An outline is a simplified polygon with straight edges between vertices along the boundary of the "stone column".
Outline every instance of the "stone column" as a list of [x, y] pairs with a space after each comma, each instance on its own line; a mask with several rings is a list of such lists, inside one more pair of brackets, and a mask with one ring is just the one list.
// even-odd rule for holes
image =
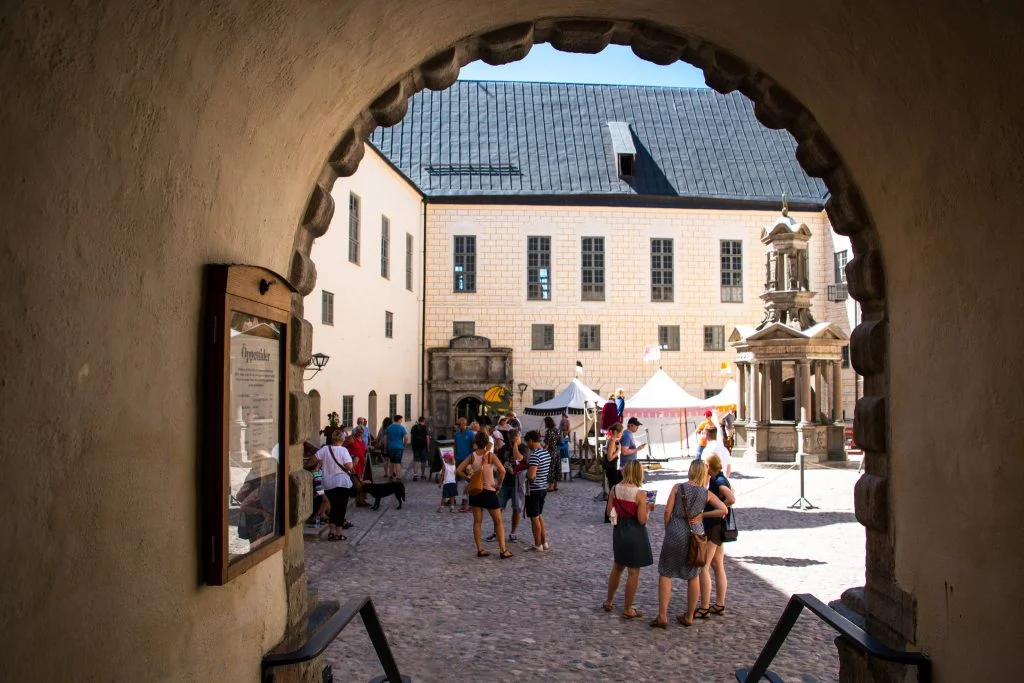
[[755, 424], [763, 420], [761, 393], [762, 370], [761, 363], [756, 361], [751, 363], [751, 371], [749, 383], [752, 405], [751, 404], [750, 423]]
[[739, 421], [746, 419], [747, 387], [746, 377], [747, 375], [745, 363], [737, 363], [738, 371], [738, 395], [737, 414], [736, 419]]
[[760, 421], [767, 423], [771, 421], [772, 417], [773, 400], [772, 391], [772, 375], [773, 369], [771, 361], [764, 361], [761, 367], [762, 374], [761, 393], [761, 404], [762, 408]]
[[816, 423], [821, 423], [826, 421], [825, 402], [825, 398], [823, 394], [824, 378], [824, 374], [822, 368], [822, 361], [813, 361], [815, 385], [815, 395], [817, 402], [817, 409], [812, 416], [812, 421]]
[[842, 380], [842, 375], [841, 361], [832, 361], [832, 420], [836, 423], [843, 423]]
[[807, 359], [798, 361], [799, 377], [799, 384], [797, 388], [799, 392], [800, 402], [800, 413], [798, 418], [801, 423], [806, 424], [811, 423], [810, 378], [810, 363]]
[[802, 390], [804, 379], [803, 374], [807, 369], [802, 361], [794, 361], [794, 422], [804, 422], [803, 417], [805, 406]]

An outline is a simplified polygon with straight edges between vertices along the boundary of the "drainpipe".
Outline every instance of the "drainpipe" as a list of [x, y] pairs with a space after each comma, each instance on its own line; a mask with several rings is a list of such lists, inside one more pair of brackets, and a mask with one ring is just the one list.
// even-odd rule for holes
[[[421, 325], [420, 348], [420, 415], [429, 415], [425, 401], [426, 380], [425, 373], [425, 342], [426, 284], [426, 241], [427, 209], [428, 197], [422, 196], [422, 219], [421, 242], [422, 257], [421, 262]], [[432, 422], [428, 418], [428, 423]]]

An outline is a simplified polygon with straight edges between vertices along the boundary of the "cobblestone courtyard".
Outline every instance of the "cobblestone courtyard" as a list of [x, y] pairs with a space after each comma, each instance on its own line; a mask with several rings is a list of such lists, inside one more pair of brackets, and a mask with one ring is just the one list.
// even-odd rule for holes
[[[611, 527], [602, 522], [602, 504], [594, 501], [602, 486], [582, 479], [561, 483], [559, 492], [548, 495], [545, 513], [552, 550], [542, 553], [526, 552], [530, 541], [529, 523], [521, 524], [513, 558], [501, 562], [494, 542], [491, 557], [476, 558], [470, 514], [435, 513], [440, 493], [436, 483], [413, 482], [405, 472], [408, 500], [400, 511], [390, 497], [378, 511], [353, 510], [348, 542], [307, 542], [307, 570], [320, 599], [344, 600], [361, 595], [371, 595], [402, 673], [417, 681], [601, 680], [734, 681], [734, 670], [752, 664], [792, 593], [809, 592], [827, 602], [864, 580], [864, 532], [852, 513], [856, 470], [816, 469], [807, 471], [807, 497], [821, 509], [809, 511], [788, 510], [799, 494], [798, 472], [738, 463], [733, 475], [741, 539], [727, 546], [728, 614], [682, 628], [671, 617], [685, 610], [685, 582], [674, 582], [669, 628], [664, 631], [647, 627], [657, 610], [657, 565], [642, 570], [636, 602], [645, 618], [629, 621], [621, 618], [622, 586], [612, 614], [601, 611], [611, 559]], [[831, 630], [806, 613], [800, 620], [771, 668], [787, 681], [838, 681], [838, 660]], [[366, 681], [381, 672], [365, 630], [355, 621], [326, 652], [337, 681]], [[645, 484], [659, 489], [660, 504], [688, 461], [672, 461], [664, 470], [649, 473]], [[648, 523], [656, 563], [663, 536], [662, 506]], [[484, 535], [490, 534], [491, 522], [484, 520]]]

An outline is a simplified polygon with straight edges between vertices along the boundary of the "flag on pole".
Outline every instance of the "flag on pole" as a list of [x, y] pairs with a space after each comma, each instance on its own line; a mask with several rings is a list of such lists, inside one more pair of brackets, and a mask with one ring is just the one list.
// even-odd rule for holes
[[653, 362], [661, 360], [661, 350], [660, 345], [656, 344], [646, 345], [644, 349], [643, 360], [645, 362]]

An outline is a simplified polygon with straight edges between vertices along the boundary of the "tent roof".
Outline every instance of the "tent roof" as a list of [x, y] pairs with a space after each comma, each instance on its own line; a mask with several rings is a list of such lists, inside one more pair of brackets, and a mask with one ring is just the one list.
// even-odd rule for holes
[[525, 414], [538, 416], [559, 415], [565, 412], [573, 414], [583, 414], [584, 402], [595, 405], [603, 405], [606, 401], [582, 383], [578, 378], [574, 378], [565, 389], [553, 398], [549, 400], [524, 409]]
[[739, 392], [737, 382], [733, 379], [729, 379], [721, 391], [703, 402], [706, 407], [720, 407], [737, 405], [739, 401]]
[[632, 397], [627, 399], [625, 411], [631, 415], [643, 416], [646, 412], [650, 417], [654, 413], [704, 407], [704, 401], [693, 396], [680, 387], [666, 372], [659, 368], [641, 389]]

